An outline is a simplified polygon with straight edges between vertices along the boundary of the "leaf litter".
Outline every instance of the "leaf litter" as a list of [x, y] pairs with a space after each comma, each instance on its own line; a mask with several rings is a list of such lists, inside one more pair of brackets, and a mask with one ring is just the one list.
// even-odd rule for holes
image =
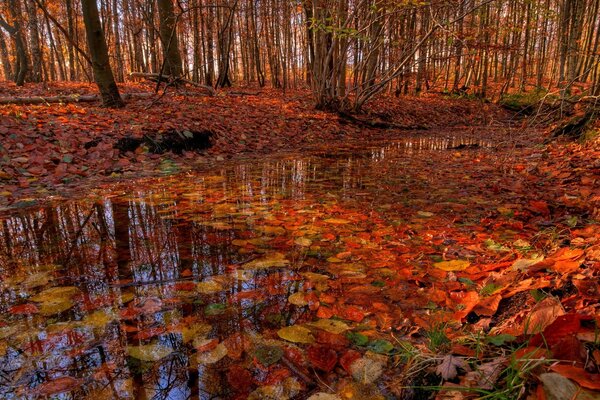
[[[574, 148], [571, 157], [581, 168], [562, 179], [556, 171], [566, 171], [560, 160], [535, 156], [542, 150], [530, 146], [499, 170], [496, 151], [483, 147], [467, 151], [435, 150], [435, 164], [426, 146], [418, 151], [407, 140], [370, 146], [352, 142], [335, 157], [322, 157], [319, 149], [307, 155], [288, 154], [259, 163], [225, 164], [210, 174], [194, 172], [102, 188], [83, 201], [56, 202], [5, 217], [0, 243], [12, 269], [3, 271], [1, 287], [7, 302], [0, 325], [0, 357], [4, 370], [20, 377], [13, 386], [1, 388], [3, 397], [25, 392], [49, 396], [65, 392], [83, 396], [96, 381], [133, 391], [136, 382], [172, 379], [178, 391], [187, 383], [173, 371], [198, 370], [201, 389], [224, 398], [375, 398], [408, 396], [407, 388], [439, 385], [439, 381], [468, 390], [504, 391], [511, 367], [527, 378], [528, 393], [535, 393], [535, 374], [543, 373], [540, 385], [552, 385], [556, 374], [589, 391], [598, 390], [599, 357], [595, 336], [600, 294], [597, 281], [600, 249], [595, 213], [597, 173], [583, 165], [583, 152], [591, 149]], [[96, 366], [62, 368], [93, 354], [111, 355]], [[57, 372], [39, 382], [31, 366], [38, 361]], [[228, 367], [243, 384], [229, 386], [216, 383]], [[39, 238], [41, 247], [31, 247], [19, 239], [25, 234]], [[18, 246], [5, 252], [9, 242]], [[314, 382], [327, 382], [327, 390]], [[560, 154], [552, 146], [545, 151]]]

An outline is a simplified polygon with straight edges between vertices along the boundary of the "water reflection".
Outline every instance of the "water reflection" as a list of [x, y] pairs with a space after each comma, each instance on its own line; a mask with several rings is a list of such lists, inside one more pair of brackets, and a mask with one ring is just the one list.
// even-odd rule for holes
[[[355, 152], [345, 152], [238, 165], [207, 175], [186, 175], [140, 184], [123, 194], [109, 194], [103, 199], [61, 203], [3, 218], [0, 233], [0, 314], [0, 397], [8, 399], [45, 397], [111, 399], [245, 398], [255, 389], [273, 384], [274, 374], [289, 393], [300, 393], [311, 385], [296, 370], [274, 365], [256, 367], [257, 348], [273, 345], [277, 328], [314, 320], [319, 302], [316, 293], [340, 294], [343, 289], [395, 277], [391, 268], [402, 263], [403, 228], [386, 223], [406, 217], [399, 206], [419, 194], [418, 174], [407, 167], [417, 162], [411, 155], [457, 148], [488, 147], [491, 143], [459, 138], [419, 138]], [[390, 303], [400, 295], [395, 284], [391, 290], [365, 294], [359, 290], [347, 298], [355, 309], [364, 310], [378, 299], [387, 305], [388, 322], [373, 321], [380, 329], [401, 313], [400, 306]], [[236, 386], [227, 373], [235, 366], [242, 375], [252, 373], [245, 388]], [[352, 262], [338, 263], [336, 256], [353, 249], [358, 255]], [[303, 293], [302, 301], [292, 304], [289, 299], [295, 293]], [[380, 242], [385, 234], [394, 236], [389, 244]], [[354, 315], [339, 307], [339, 315]], [[388, 215], [376, 213], [384, 205]]]

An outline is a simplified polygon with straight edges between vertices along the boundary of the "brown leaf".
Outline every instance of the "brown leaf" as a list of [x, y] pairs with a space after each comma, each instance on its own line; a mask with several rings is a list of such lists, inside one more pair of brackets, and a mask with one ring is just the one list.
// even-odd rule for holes
[[436, 373], [441, 376], [445, 380], [451, 380], [457, 377], [458, 373], [458, 368], [465, 370], [470, 369], [464, 358], [455, 356], [451, 354], [445, 356], [440, 365], [438, 365], [436, 369]]

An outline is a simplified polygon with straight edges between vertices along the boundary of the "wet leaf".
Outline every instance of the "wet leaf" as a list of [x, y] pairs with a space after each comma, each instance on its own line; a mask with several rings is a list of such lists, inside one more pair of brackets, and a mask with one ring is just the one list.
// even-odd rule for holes
[[304, 292], [297, 292], [288, 297], [288, 301], [292, 304], [299, 306], [305, 306], [309, 304], [308, 300], [307, 300]]
[[295, 343], [313, 343], [315, 340], [310, 330], [302, 326], [295, 325], [293, 326], [285, 327], [278, 330], [277, 334], [281, 338], [288, 341]]
[[204, 352], [198, 353], [197, 360], [199, 364], [213, 364], [219, 361], [226, 356], [228, 352], [227, 348], [222, 342], [217, 345], [211, 350]]
[[42, 303], [47, 302], [54, 302], [60, 299], [69, 299], [76, 295], [80, 293], [80, 291], [77, 287], [71, 286], [65, 286], [63, 287], [55, 287], [47, 289], [32, 297], [31, 296], [31, 300]]
[[38, 396], [48, 396], [59, 395], [57, 394], [68, 392], [81, 385], [82, 381], [78, 379], [67, 376], [57, 378], [43, 383], [37, 386], [33, 389], [33, 393]]
[[212, 331], [212, 326], [207, 324], [201, 323], [195, 323], [191, 325], [183, 328], [182, 327], [181, 331], [183, 343], [188, 343], [197, 337], [205, 337]]
[[265, 257], [253, 260], [243, 265], [243, 268], [248, 270], [265, 269], [277, 267], [284, 267], [289, 265], [289, 260], [285, 259], [285, 255], [281, 253], [271, 253]]
[[113, 314], [103, 310], [98, 310], [90, 314], [86, 315], [82, 321], [83, 325], [90, 326], [97, 329], [101, 329], [103, 328], [116, 318]]
[[261, 364], [265, 366], [269, 366], [279, 361], [283, 355], [283, 351], [280, 347], [276, 346], [264, 345], [260, 345], [255, 349], [254, 354], [257, 359]]
[[197, 291], [203, 294], [212, 294], [220, 292], [224, 290], [224, 287], [218, 282], [214, 280], [209, 280], [197, 283]]
[[446, 271], [461, 271], [466, 269], [470, 266], [470, 262], [466, 260], [453, 260], [449, 261], [444, 261], [438, 262], [433, 264], [435, 268], [437, 268]]
[[204, 310], [205, 314], [209, 316], [213, 316], [223, 314], [227, 308], [226, 304], [219, 303], [215, 303], [213, 304], [207, 305]]
[[155, 344], [144, 345], [136, 346], [131, 346], [127, 347], [127, 351], [129, 356], [142, 361], [155, 362], [159, 361], [164, 358], [170, 355], [174, 350], [170, 348], [157, 343]]

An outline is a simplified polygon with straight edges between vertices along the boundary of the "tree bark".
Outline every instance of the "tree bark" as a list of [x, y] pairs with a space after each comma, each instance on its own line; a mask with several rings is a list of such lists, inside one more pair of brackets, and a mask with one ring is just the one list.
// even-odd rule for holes
[[101, 26], [96, 0], [82, 0], [82, 6], [83, 16], [89, 50], [91, 55], [93, 72], [95, 81], [100, 91], [104, 105], [108, 107], [116, 108], [125, 106], [124, 104], [115, 81], [109, 61], [108, 50], [103, 32]]
[[162, 72], [167, 75], [176, 76], [182, 76], [182, 60], [179, 50], [176, 25], [177, 19], [175, 15], [172, 0], [157, 0], [158, 9], [160, 21], [160, 26], [159, 31], [161, 39], [163, 51], [163, 59], [164, 67]]

